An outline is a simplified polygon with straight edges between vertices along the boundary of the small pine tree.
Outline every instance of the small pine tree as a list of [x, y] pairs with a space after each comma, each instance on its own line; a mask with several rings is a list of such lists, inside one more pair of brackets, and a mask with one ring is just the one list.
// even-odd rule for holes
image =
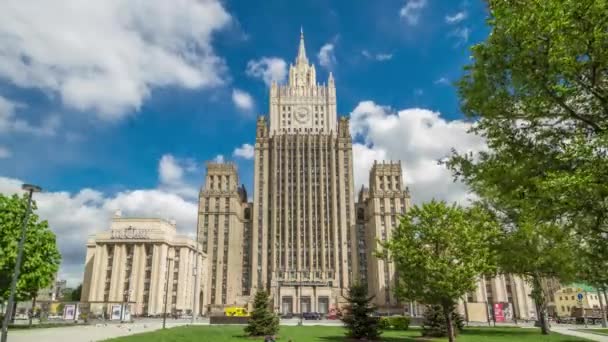
[[345, 309], [345, 314], [342, 319], [348, 331], [347, 336], [358, 339], [365, 338], [373, 340], [379, 337], [381, 333], [379, 326], [379, 318], [370, 316], [376, 309], [374, 305], [371, 302], [375, 296], [368, 297], [367, 287], [360, 284], [352, 284], [346, 299], [349, 303]]
[[[422, 326], [422, 335], [428, 337], [444, 337], [448, 336], [447, 325], [442, 306], [437, 305], [431, 305], [433, 306], [428, 306], [424, 314], [424, 320]], [[452, 321], [456, 329], [454, 329], [454, 333], [461, 332], [464, 327], [464, 321], [461, 315], [456, 312], [452, 312]]]
[[245, 332], [250, 336], [256, 336], [275, 335], [279, 328], [279, 317], [271, 310], [270, 305], [269, 294], [264, 290], [258, 290], [254, 297], [253, 310], [247, 326], [245, 328]]

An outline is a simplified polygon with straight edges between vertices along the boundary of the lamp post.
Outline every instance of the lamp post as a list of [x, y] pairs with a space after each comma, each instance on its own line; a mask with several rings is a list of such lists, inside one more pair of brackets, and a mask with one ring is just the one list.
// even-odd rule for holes
[[168, 293], [170, 264], [173, 259], [169, 257], [167, 257], [167, 271], [166, 275], [165, 294], [165, 298], [163, 312], [163, 323], [162, 328], [165, 329], [166, 325], [167, 301], [168, 303]]
[[[193, 274], [194, 277], [193, 282], [194, 287], [193, 292], [192, 313], [191, 324], [194, 324], [195, 320], [196, 305], [196, 301], [197, 295], [200, 291], [198, 283], [198, 270], [199, 248], [199, 228], [200, 212], [197, 216], [196, 238], [195, 245], [196, 250], [195, 251], [195, 264]], [[199, 297], [199, 305], [201, 299]]]
[[21, 235], [18, 247], [17, 257], [13, 274], [8, 302], [6, 309], [5, 316], [3, 321], [0, 342], [7, 342], [8, 326], [12, 315], [12, 311], [14, 304], [16, 288], [16, 284], [19, 277], [26, 234], [28, 221], [31, 210], [32, 197], [34, 192], [39, 192], [42, 190], [39, 186], [28, 184], [23, 184], [22, 189], [29, 192], [27, 209], [23, 221]]

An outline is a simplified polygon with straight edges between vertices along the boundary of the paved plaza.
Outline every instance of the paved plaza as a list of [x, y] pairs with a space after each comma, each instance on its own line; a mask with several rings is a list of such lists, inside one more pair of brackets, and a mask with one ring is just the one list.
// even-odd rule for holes
[[[87, 325], [41, 329], [19, 330], [9, 330], [8, 342], [55, 342], [88, 342], [99, 341], [111, 338], [152, 331], [157, 330], [162, 328], [162, 320], [151, 320], [149, 321], [140, 321], [133, 323], [125, 323], [119, 324], [113, 323], [103, 324], [105, 323]], [[168, 320], [166, 326], [169, 328], [190, 324], [190, 321], [176, 321]], [[209, 324], [205, 320], [196, 324]]]

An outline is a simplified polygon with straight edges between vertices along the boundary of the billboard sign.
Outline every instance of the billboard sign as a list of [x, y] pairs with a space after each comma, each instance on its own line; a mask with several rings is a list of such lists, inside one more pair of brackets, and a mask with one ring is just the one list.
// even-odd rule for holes
[[121, 319], [122, 307], [121, 305], [112, 305], [111, 316], [111, 320], [119, 320]]
[[66, 320], [75, 320], [76, 318], [76, 305], [72, 304], [68, 304], [64, 306], [63, 319]]
[[503, 303], [494, 303], [493, 310], [494, 308], [494, 314], [495, 322], [504, 322], [505, 320], [503, 309]]

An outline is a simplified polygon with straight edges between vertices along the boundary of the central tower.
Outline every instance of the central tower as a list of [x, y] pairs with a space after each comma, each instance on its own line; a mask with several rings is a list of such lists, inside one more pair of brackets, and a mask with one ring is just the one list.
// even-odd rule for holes
[[288, 83], [283, 85], [273, 82], [270, 87], [269, 124], [264, 116], [258, 118], [255, 147], [252, 252], [252, 287], [270, 289], [276, 309], [283, 313], [317, 312], [327, 313], [341, 305], [342, 295], [353, 278], [353, 268], [357, 266], [350, 252], [356, 250], [354, 224], [354, 194], [352, 152], [352, 142], [347, 118], [338, 118], [336, 110], [336, 91], [332, 73], [328, 75], [327, 85], [317, 83], [315, 67], [307, 59], [302, 32], [295, 64], [290, 65]]
[[306, 54], [303, 34], [301, 31], [298, 52], [294, 65], [290, 65], [288, 85], [279, 85], [273, 80], [270, 90], [270, 130], [272, 134], [321, 133], [337, 132], [336, 91], [333, 77], [330, 71], [327, 85], [316, 83], [316, 71], [314, 65], [309, 64]]

